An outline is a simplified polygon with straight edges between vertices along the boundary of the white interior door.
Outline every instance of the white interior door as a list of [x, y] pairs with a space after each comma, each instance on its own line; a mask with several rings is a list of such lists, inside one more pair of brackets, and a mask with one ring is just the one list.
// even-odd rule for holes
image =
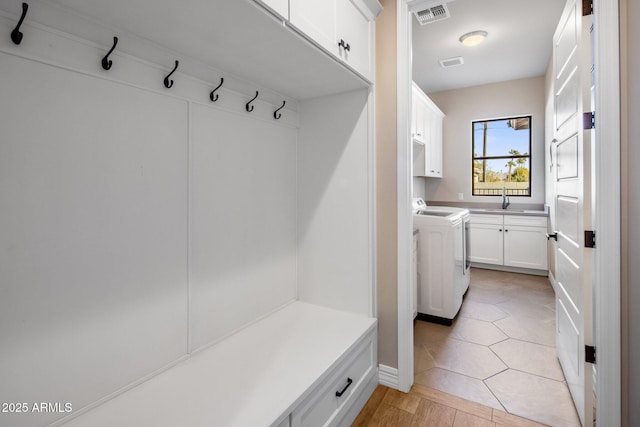
[[[593, 425], [593, 408], [592, 365], [585, 362], [585, 344], [592, 345], [591, 262], [591, 249], [585, 249], [584, 230], [591, 229], [591, 143], [590, 132], [582, 130], [583, 111], [589, 109], [591, 82], [591, 46], [589, 42], [590, 17], [582, 18], [582, 1], [568, 0], [554, 37], [554, 134], [556, 162], [555, 183], [555, 193], [557, 237], [556, 252], [556, 304], [557, 318], [556, 331], [557, 353], [579, 416], [584, 427]], [[587, 26], [583, 28], [583, 19]]]

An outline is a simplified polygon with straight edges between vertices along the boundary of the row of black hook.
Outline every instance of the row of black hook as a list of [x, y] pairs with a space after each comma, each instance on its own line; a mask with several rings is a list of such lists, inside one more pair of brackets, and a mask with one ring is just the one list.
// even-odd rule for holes
[[[22, 13], [18, 23], [14, 30], [11, 33], [11, 40], [17, 45], [21, 44], [23, 37], [23, 33], [19, 30], [26, 16], [29, 4], [22, 2]], [[115, 49], [118, 42], [118, 37], [113, 36], [113, 45], [111, 48], [103, 58], [101, 63], [104, 70], [110, 70], [114, 62], [109, 57]], [[179, 61], [175, 59], [175, 65], [173, 69], [164, 79], [164, 86], [168, 89], [172, 87], [175, 82], [170, 78], [177, 69], [179, 65]], [[216, 91], [221, 88], [224, 82], [224, 78], [221, 78], [220, 83], [216, 88], [211, 91], [210, 96], [210, 101], [215, 102], [220, 98]], [[252, 112], [254, 109], [252, 102], [256, 100], [259, 94], [257, 90], [255, 96], [247, 102], [245, 107], [247, 112]], [[273, 115], [276, 120], [281, 118], [282, 114], [278, 112], [285, 107], [286, 101], [283, 101], [283, 105], [274, 111]]]

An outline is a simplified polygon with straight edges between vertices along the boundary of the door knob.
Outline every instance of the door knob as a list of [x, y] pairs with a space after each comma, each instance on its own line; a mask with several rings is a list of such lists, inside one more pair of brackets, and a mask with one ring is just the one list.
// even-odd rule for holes
[[557, 242], [557, 232], [552, 232], [554, 233], [546, 233], [546, 237], [548, 241], [550, 239], [552, 238], [556, 240]]

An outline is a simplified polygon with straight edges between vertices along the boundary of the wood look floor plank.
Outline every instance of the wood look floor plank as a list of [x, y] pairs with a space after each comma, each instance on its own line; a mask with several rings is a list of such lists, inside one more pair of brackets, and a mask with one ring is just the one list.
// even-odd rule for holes
[[381, 403], [371, 419], [366, 425], [370, 427], [409, 427], [414, 416], [410, 413], [397, 408], [393, 406]]
[[503, 411], [493, 409], [492, 419], [496, 424], [497, 426], [506, 427], [547, 427], [546, 425], [535, 422], [518, 416], [513, 415]]
[[382, 385], [378, 385], [352, 425], [352, 427], [361, 427], [368, 426], [375, 413], [382, 402], [388, 390], [392, 390], [387, 387]]
[[456, 411], [455, 409], [448, 406], [425, 399], [422, 399], [417, 409], [414, 417], [411, 426], [421, 427], [423, 426], [427, 427], [431, 426], [446, 427], [453, 427]]
[[424, 398], [456, 409], [476, 416], [492, 422], [493, 408], [488, 407], [475, 402], [470, 401], [418, 384], [413, 384], [412, 391]]
[[411, 393], [404, 393], [393, 389], [389, 389], [386, 393], [383, 402], [387, 404], [410, 413], [415, 414], [418, 407], [422, 400], [418, 395]]
[[496, 423], [461, 411], [457, 411], [454, 422], [453, 427], [496, 427]]

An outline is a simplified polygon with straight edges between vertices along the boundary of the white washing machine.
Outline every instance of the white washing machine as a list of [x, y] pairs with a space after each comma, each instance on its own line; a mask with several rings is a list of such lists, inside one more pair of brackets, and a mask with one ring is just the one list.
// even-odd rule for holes
[[418, 258], [419, 282], [417, 286], [418, 302], [417, 306], [418, 318], [445, 324], [451, 324], [461, 306], [464, 293], [468, 285], [464, 274], [466, 262], [465, 258], [464, 223], [463, 218], [466, 213], [458, 208], [438, 207], [427, 207], [421, 199], [415, 199], [413, 215], [414, 229], [418, 229]]
[[463, 239], [463, 257], [464, 261], [463, 278], [463, 294], [465, 294], [469, 288], [471, 275], [470, 268], [471, 263], [470, 256], [470, 212], [468, 209], [464, 208], [445, 206], [430, 206], [421, 198], [413, 198], [413, 209], [414, 213], [419, 210], [426, 211], [442, 211], [458, 213], [462, 216], [463, 226], [463, 232], [460, 238]]

